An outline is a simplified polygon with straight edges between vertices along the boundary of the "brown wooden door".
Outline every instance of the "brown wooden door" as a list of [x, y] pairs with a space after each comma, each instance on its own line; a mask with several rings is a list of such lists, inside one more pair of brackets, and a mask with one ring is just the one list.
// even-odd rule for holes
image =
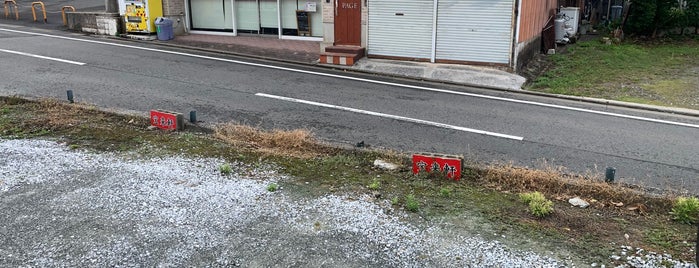
[[335, 45], [346, 45], [361, 46], [361, 0], [337, 0], [335, 8]]

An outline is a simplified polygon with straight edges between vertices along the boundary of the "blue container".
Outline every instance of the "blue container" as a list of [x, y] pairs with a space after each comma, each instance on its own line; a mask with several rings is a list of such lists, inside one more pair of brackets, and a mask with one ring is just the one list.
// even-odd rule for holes
[[174, 38], [173, 25], [173, 21], [167, 18], [161, 17], [157, 17], [154, 23], [156, 27], [157, 39], [163, 41], [165, 41], [170, 40]]

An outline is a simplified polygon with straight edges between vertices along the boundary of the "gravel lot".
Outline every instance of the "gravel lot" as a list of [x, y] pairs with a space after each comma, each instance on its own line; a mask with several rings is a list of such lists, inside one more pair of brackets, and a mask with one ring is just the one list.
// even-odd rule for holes
[[[225, 161], [218, 159], [198, 159], [186, 157], [146, 158], [131, 154], [100, 154], [70, 149], [56, 142], [39, 140], [0, 140], [0, 220], [0, 267], [192, 267], [524, 267], [563, 267], [571, 264], [535, 253], [512, 249], [496, 241], [489, 241], [478, 236], [464, 236], [439, 226], [417, 226], [402, 219], [404, 211], [391, 209], [390, 204], [372, 202], [369, 197], [326, 196], [319, 198], [304, 198], [286, 193], [284, 188], [272, 193], [266, 190], [268, 184], [290, 179], [269, 167], [255, 168], [234, 163], [233, 174], [222, 176], [217, 168]], [[639, 264], [655, 267], [652, 263], [633, 258]], [[692, 267], [675, 261], [675, 265]]]

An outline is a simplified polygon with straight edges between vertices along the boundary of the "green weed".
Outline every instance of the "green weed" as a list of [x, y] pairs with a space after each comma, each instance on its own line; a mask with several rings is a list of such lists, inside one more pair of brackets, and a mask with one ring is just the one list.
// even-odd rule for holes
[[232, 167], [227, 163], [226, 163], [219, 166], [219, 170], [222, 175], [230, 175], [232, 172]]
[[276, 183], [272, 183], [268, 185], [266, 189], [270, 192], [274, 192], [278, 190], [278, 185]]
[[405, 207], [408, 211], [413, 212], [418, 212], [420, 208], [420, 205], [418, 201], [414, 195], [410, 194], [405, 197]]
[[446, 187], [444, 187], [440, 189], [440, 194], [441, 196], [446, 198], [451, 196], [451, 189]]
[[370, 190], [374, 190], [374, 191], [379, 189], [380, 187], [380, 181], [379, 181], [375, 179], [372, 183], [367, 186]]
[[528, 209], [531, 214], [537, 217], [541, 218], [547, 216], [553, 212], [553, 202], [547, 199], [544, 195], [539, 192], [532, 192], [530, 193], [521, 193], [519, 196], [521, 201], [528, 205]]
[[699, 212], [699, 200], [695, 197], [685, 198], [687, 197], [678, 197], [672, 209], [671, 214], [673, 216], [673, 220], [686, 224], [692, 224], [696, 223]]

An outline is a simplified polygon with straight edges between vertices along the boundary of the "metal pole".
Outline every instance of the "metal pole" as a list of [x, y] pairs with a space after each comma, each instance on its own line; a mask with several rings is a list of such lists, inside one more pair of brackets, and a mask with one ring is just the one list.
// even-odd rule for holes
[[434, 0], [433, 3], [433, 8], [432, 29], [432, 45], [430, 62], [433, 63], [436, 61], [436, 54], [437, 30], [438, 24], [437, 26], [438, 6], [438, 0]]

